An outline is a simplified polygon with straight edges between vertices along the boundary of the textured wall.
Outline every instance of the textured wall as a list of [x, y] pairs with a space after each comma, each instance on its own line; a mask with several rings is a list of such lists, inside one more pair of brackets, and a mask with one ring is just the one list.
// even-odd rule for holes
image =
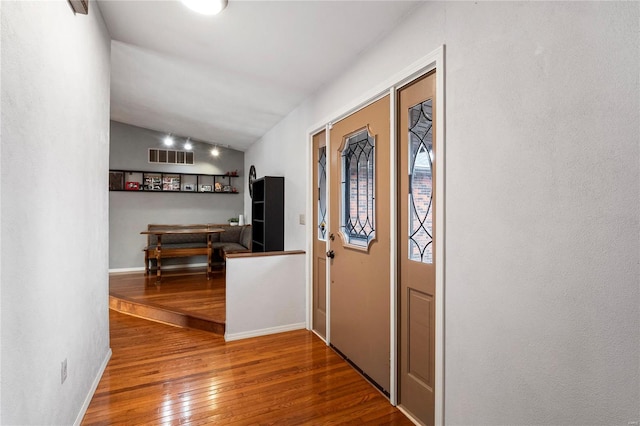
[[[446, 406], [448, 422], [578, 424], [623, 424], [640, 418], [640, 272], [638, 264], [640, 249], [640, 167], [639, 4], [608, 3], [453, 6], [447, 9], [447, 22], [457, 22], [464, 32], [448, 31], [447, 142], [447, 193]], [[469, 391], [482, 388], [482, 395]]]
[[[110, 244], [109, 265], [110, 269], [131, 268], [142, 268], [144, 264], [143, 248], [146, 244], [146, 236], [140, 235], [140, 231], [145, 230], [148, 223], [180, 224], [201, 223], [226, 223], [229, 218], [243, 213], [243, 193], [246, 188], [244, 166], [244, 154], [239, 151], [221, 148], [219, 158], [212, 157], [209, 152], [213, 146], [194, 142], [195, 165], [171, 165], [149, 164], [147, 158], [148, 148], [163, 147], [162, 141], [166, 134], [113, 121], [111, 125], [110, 168], [115, 169], [183, 173], [223, 174], [229, 171], [238, 170], [239, 177], [233, 178], [232, 183], [240, 194], [215, 194], [115, 192], [109, 192], [109, 203]], [[165, 265], [205, 262], [205, 257], [200, 258], [182, 258], [163, 261]]]
[[[306, 175], [306, 131], [383, 81], [445, 43], [446, 114], [445, 415], [446, 424], [625, 424], [640, 420], [640, 152], [640, 4], [636, 2], [577, 3], [543, 2], [426, 2], [374, 48], [355, 60], [351, 67], [295, 111], [246, 152], [246, 164], [255, 164], [260, 173], [282, 172], [289, 182]], [[305, 210], [306, 189], [302, 185], [293, 197], [287, 194], [287, 214]], [[286, 248], [304, 248], [304, 232], [289, 232]], [[282, 164], [269, 152], [291, 153], [292, 161]]]
[[[1, 197], [1, 310], [2, 424], [72, 424], [79, 416], [109, 354], [108, 305], [108, 205], [107, 184], [109, 128], [109, 39], [98, 8], [92, 2], [89, 16], [74, 15], [66, 1], [40, 2], [2, 1], [1, 102]], [[68, 361], [68, 378], [61, 385], [61, 361]]]
[[305, 297], [304, 284], [305, 258], [304, 254], [288, 254], [272, 256], [228, 258], [226, 268], [227, 291], [226, 296], [226, 328], [225, 339], [232, 340], [303, 328], [306, 319], [305, 312]]

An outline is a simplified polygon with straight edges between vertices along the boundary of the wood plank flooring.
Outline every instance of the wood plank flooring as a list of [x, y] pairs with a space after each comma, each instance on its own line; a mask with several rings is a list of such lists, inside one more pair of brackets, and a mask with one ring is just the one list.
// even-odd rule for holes
[[117, 311], [166, 323], [209, 331], [224, 335], [226, 308], [225, 301], [225, 276], [223, 271], [215, 272], [210, 280], [206, 279], [205, 269], [198, 268], [189, 270], [171, 271], [164, 272], [162, 283], [157, 286], [155, 275], [146, 276], [141, 272], [110, 275], [110, 307]]
[[200, 330], [178, 328], [126, 315], [110, 310], [112, 356], [84, 418], [82, 425], [134, 425], [187, 424], [191, 425], [230, 424], [240, 425], [257, 424], [301, 425], [306, 424], [347, 424], [408, 425], [413, 424], [342, 359], [311, 332], [303, 330], [225, 343], [221, 336]]

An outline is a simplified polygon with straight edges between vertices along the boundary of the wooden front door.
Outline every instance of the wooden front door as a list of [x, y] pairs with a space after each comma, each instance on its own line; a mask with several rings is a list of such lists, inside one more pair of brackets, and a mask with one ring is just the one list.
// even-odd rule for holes
[[333, 257], [330, 261], [331, 286], [330, 299], [330, 328], [331, 344], [384, 391], [388, 394], [390, 386], [390, 218], [389, 214], [390, 198], [389, 192], [390, 172], [389, 158], [390, 112], [389, 95], [334, 124], [330, 132], [330, 227], [329, 234], [330, 252]]
[[326, 260], [327, 218], [326, 182], [328, 164], [326, 146], [326, 130], [313, 136], [313, 179], [315, 192], [313, 214], [313, 223], [315, 227], [313, 238], [313, 316], [313, 330], [319, 335], [326, 339]]
[[400, 322], [399, 353], [400, 366], [399, 377], [399, 405], [417, 419], [428, 425], [434, 424], [435, 348], [435, 257], [434, 242], [437, 237], [435, 233], [435, 206], [437, 199], [435, 192], [435, 154], [435, 101], [436, 77], [434, 71], [398, 90], [399, 198], [399, 232], [398, 236], [399, 256], [399, 298], [400, 302], [399, 317]]

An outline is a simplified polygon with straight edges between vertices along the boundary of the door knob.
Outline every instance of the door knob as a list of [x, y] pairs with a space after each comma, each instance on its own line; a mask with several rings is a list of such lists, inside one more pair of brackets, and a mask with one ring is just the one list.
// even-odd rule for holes
[[330, 250], [326, 252], [326, 256], [329, 258], [333, 259], [335, 256], [335, 254], [333, 250]]

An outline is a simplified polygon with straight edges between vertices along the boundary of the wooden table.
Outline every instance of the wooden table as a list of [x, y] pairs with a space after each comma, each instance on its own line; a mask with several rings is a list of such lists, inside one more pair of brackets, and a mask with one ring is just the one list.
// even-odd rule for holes
[[[164, 252], [164, 257], [181, 257], [207, 254], [207, 279], [209, 279], [212, 269], [212, 259], [213, 255], [212, 242], [212, 234], [225, 232], [223, 228], [176, 228], [174, 229], [163, 229], [142, 231], [141, 234], [146, 235], [155, 235], [157, 239], [155, 254], [157, 265], [156, 271], [157, 283], [161, 283], [161, 261]], [[207, 234], [207, 248], [168, 248], [162, 251], [162, 236], [167, 235], [192, 235], [195, 234]]]

